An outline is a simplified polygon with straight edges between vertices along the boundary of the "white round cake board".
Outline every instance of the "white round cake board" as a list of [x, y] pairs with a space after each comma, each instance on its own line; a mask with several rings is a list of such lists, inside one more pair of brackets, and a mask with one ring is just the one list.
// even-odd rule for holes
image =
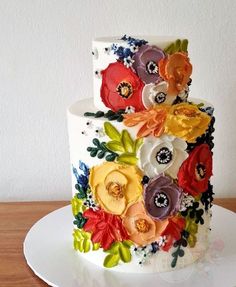
[[[41, 219], [31, 228], [26, 237], [24, 243], [24, 254], [28, 264], [35, 274], [51, 286], [64, 287], [90, 287], [94, 286], [99, 287], [134, 287], [149, 286], [147, 287], [166, 286], [194, 287], [196, 286], [213, 287], [217, 286], [232, 287], [236, 286], [236, 214], [226, 209], [217, 206], [213, 206], [212, 229], [210, 246], [204, 258], [185, 268], [170, 272], [150, 274], [131, 274], [115, 272], [98, 267], [79, 256], [77, 252], [74, 251], [72, 242], [73, 218], [71, 211], [71, 206], [66, 206], [51, 213]], [[143, 268], [138, 266], [136, 268]]]

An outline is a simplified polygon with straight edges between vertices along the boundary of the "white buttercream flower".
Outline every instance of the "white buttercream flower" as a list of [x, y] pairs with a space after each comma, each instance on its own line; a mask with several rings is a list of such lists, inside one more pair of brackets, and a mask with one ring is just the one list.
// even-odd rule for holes
[[184, 193], [183, 193], [180, 205], [180, 207], [179, 211], [181, 211], [181, 212], [186, 210], [188, 207], [192, 206], [194, 201], [195, 201], [194, 197], [188, 194]]
[[142, 100], [145, 107], [148, 108], [156, 104], [170, 104], [170, 105], [175, 101], [176, 97], [176, 96], [167, 94], [167, 90], [168, 86], [166, 82], [163, 81], [162, 83], [156, 84], [151, 83], [144, 86], [142, 93]]
[[164, 235], [165, 236], [160, 236], [160, 237], [157, 243], [158, 243], [158, 246], [161, 247], [165, 246], [165, 245], [167, 241], [167, 237]]
[[95, 135], [100, 138], [105, 136], [105, 133], [103, 128], [99, 127], [98, 126], [95, 130]]
[[164, 173], [169, 175], [173, 178], [177, 178], [177, 174], [180, 167], [184, 160], [188, 157], [188, 153], [186, 151], [187, 146], [186, 142], [181, 139], [168, 135], [164, 135], [158, 138], [151, 136], [144, 138], [143, 144], [139, 150], [139, 165], [140, 167], [148, 177], [152, 178], [157, 175]]
[[124, 59], [124, 64], [127, 68], [131, 67], [134, 62], [134, 60], [129, 56], [125, 58]]

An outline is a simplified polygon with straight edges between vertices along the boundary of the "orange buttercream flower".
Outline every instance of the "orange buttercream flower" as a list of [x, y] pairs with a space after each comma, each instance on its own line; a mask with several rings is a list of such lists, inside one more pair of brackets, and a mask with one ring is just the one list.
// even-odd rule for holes
[[168, 94], [176, 95], [181, 92], [189, 81], [190, 77], [192, 73], [192, 66], [190, 62], [187, 54], [182, 52], [178, 52], [171, 55], [170, 55], [166, 58], [161, 59], [159, 62], [159, 72], [161, 76], [164, 80], [168, 82]]
[[129, 239], [139, 246], [144, 246], [157, 240], [158, 240], [161, 234], [166, 228], [168, 224], [168, 220], [154, 220], [147, 215], [143, 202], [139, 202], [135, 203], [128, 208], [123, 219], [122, 223], [126, 230], [129, 235]]
[[137, 138], [144, 137], [145, 137], [149, 135], [154, 135], [152, 136], [158, 137], [162, 135], [164, 131], [164, 125], [167, 115], [168, 109], [169, 111], [170, 106], [166, 105], [160, 106], [162, 107], [154, 106], [152, 107], [147, 110], [135, 113], [127, 114], [124, 115], [124, 119], [123, 123], [127, 126], [130, 127], [143, 123], [137, 134]]

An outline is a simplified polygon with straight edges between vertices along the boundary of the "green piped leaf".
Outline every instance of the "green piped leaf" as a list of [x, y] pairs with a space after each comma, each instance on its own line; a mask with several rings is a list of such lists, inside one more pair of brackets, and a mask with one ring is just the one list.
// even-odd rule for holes
[[188, 41], [189, 40], [186, 39], [182, 40], [181, 47], [181, 49], [182, 51], [187, 53], [188, 49]]
[[128, 248], [129, 248], [133, 245], [132, 241], [128, 240], [126, 240], [121, 243]]
[[181, 49], [181, 40], [179, 39], [177, 39], [175, 43], [175, 47], [176, 51], [180, 51]]
[[196, 236], [194, 234], [190, 234], [188, 238], [187, 237], [187, 241], [190, 247], [191, 248], [195, 247], [197, 240]]
[[83, 243], [83, 249], [84, 253], [89, 252], [91, 245], [90, 241], [88, 240], [84, 240]]
[[95, 137], [92, 141], [95, 146], [100, 147], [100, 143], [98, 139], [96, 138]]
[[115, 160], [117, 156], [117, 154], [113, 154], [115, 153], [111, 154], [110, 154], [105, 157], [106, 161], [111, 162]]
[[129, 248], [128, 248], [124, 245], [121, 244], [119, 250], [120, 259], [124, 262], [126, 263], [131, 261], [131, 254]]
[[132, 246], [132, 242], [127, 240], [122, 242], [117, 242], [113, 243], [110, 249], [105, 251], [106, 252], [110, 254], [105, 257], [103, 265], [108, 268], [114, 267], [114, 266], [118, 265], [118, 264], [120, 260], [124, 262], [125, 263], [127, 263], [131, 261], [131, 256], [130, 247]]
[[105, 154], [105, 151], [100, 151], [99, 153], [98, 151], [97, 157], [100, 159], [104, 158]]
[[103, 262], [104, 267], [109, 268], [111, 268], [118, 265], [120, 258], [119, 254], [110, 254], [106, 256], [104, 260], [104, 264]]
[[90, 117], [91, 116], [95, 116], [95, 113], [90, 112], [86, 112], [85, 111], [84, 116]]
[[105, 122], [104, 125], [104, 129], [106, 134], [109, 138], [113, 140], [120, 141], [121, 135], [117, 129], [111, 124], [109, 122]]
[[104, 112], [102, 111], [97, 111], [95, 114], [95, 118], [99, 118], [104, 116]]
[[86, 198], [87, 195], [86, 192], [80, 184], [75, 184], [75, 189], [78, 191], [77, 196], [79, 199], [83, 199]]
[[92, 243], [91, 238], [91, 234], [82, 230], [78, 229], [74, 229], [73, 235], [74, 239], [74, 249], [79, 251], [82, 252], [86, 253], [90, 251], [91, 250], [97, 250], [99, 247], [96, 245]]
[[184, 40], [177, 39], [176, 41], [172, 43], [164, 49], [164, 52], [168, 54], [172, 54], [178, 52], [183, 52], [187, 53], [188, 45], [188, 40], [186, 39], [182, 39]]
[[99, 249], [100, 247], [100, 243], [93, 243], [93, 247], [92, 250], [95, 251]]
[[79, 212], [83, 212], [86, 208], [83, 203], [83, 200], [79, 199], [77, 196], [76, 194], [72, 199], [71, 202], [72, 208], [72, 212], [75, 217]]
[[178, 257], [183, 257], [185, 253], [183, 249], [181, 249], [181, 245], [180, 243], [177, 247], [176, 251], [172, 253], [173, 259], [171, 263], [171, 267], [174, 268], [176, 267], [178, 259]]
[[96, 150], [92, 150], [90, 153], [91, 158], [92, 157], [96, 157], [96, 156], [98, 152], [97, 148]]
[[84, 217], [83, 216], [81, 212], [80, 212], [76, 215], [75, 216], [75, 220], [73, 221], [73, 225], [74, 224], [79, 228], [81, 229], [81, 227], [82, 229], [85, 223], [86, 223], [87, 219]]
[[204, 103], [201, 103], [197, 104], [197, 107], [200, 108], [204, 107]]
[[137, 161], [137, 159], [134, 153], [125, 153], [121, 154], [121, 155], [117, 157], [117, 160], [118, 162], [132, 165], [136, 165]]
[[101, 111], [97, 111], [96, 113], [92, 112], [86, 112], [85, 111], [84, 116], [89, 117], [93, 117], [98, 118], [102, 117], [106, 118], [110, 121], [114, 121], [115, 120], [119, 122], [122, 122], [123, 120], [123, 115], [125, 112], [125, 110], [123, 109], [121, 109], [116, 112], [114, 112], [111, 110], [109, 110], [105, 113]]
[[193, 248], [196, 244], [197, 240], [196, 235], [198, 231], [198, 225], [195, 221], [195, 218], [190, 218], [189, 214], [186, 218], [186, 225], [185, 229], [189, 234], [188, 239], [187, 237], [187, 241], [190, 247]]
[[104, 158], [104, 156], [107, 161], [114, 161], [118, 154], [107, 148], [106, 144], [105, 142], [101, 142], [96, 138], [95, 137], [92, 141], [95, 147], [88, 147], [87, 150], [90, 154], [91, 157], [96, 157], [96, 156], [100, 159]]
[[106, 252], [115, 255], [113, 254], [118, 254], [119, 253], [119, 249], [120, 243], [119, 242], [115, 242], [115, 244], [114, 242], [109, 250], [106, 250]]
[[122, 144], [118, 141], [114, 140], [115, 141], [111, 141], [106, 144], [106, 147], [110, 150], [115, 152], [119, 151], [120, 152], [125, 152], [125, 150]]
[[142, 139], [133, 140], [130, 134], [127, 130], [123, 130], [121, 133], [117, 130], [115, 126], [108, 122], [104, 122], [104, 128], [106, 135], [112, 140], [106, 143], [98, 141], [100, 140], [94, 137], [93, 141], [94, 147], [88, 147], [87, 150], [92, 158], [97, 156], [100, 160], [105, 157], [105, 160], [111, 162], [116, 160], [117, 162], [122, 163], [133, 165], [137, 164], [137, 159], [136, 154], [141, 145], [143, 141]]
[[136, 155], [140, 147], [143, 143], [143, 139], [141, 138], [137, 139], [136, 138], [134, 145], [134, 152]]
[[75, 229], [73, 234], [74, 240], [74, 249], [76, 250], [80, 250], [78, 251], [83, 252], [85, 253], [89, 251], [91, 247], [92, 243], [90, 239], [90, 234], [86, 234], [86, 232], [78, 229], [76, 231]]
[[123, 130], [121, 136], [121, 140], [123, 144], [124, 148], [126, 152], [132, 152], [130, 153], [134, 152], [134, 142], [131, 137], [128, 131], [127, 130]]

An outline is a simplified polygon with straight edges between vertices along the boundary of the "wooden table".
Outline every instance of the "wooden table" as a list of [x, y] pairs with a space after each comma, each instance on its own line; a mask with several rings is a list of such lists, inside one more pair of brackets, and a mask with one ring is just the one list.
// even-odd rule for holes
[[[24, 287], [49, 286], [36, 276], [27, 265], [23, 255], [23, 242], [26, 235], [31, 226], [39, 219], [52, 211], [69, 204], [69, 202], [62, 201], [64, 202], [44, 202], [10, 203], [0, 203], [0, 287], [13, 287], [19, 286]], [[222, 206], [236, 212], [236, 198], [232, 199], [215, 199], [215, 204]]]

